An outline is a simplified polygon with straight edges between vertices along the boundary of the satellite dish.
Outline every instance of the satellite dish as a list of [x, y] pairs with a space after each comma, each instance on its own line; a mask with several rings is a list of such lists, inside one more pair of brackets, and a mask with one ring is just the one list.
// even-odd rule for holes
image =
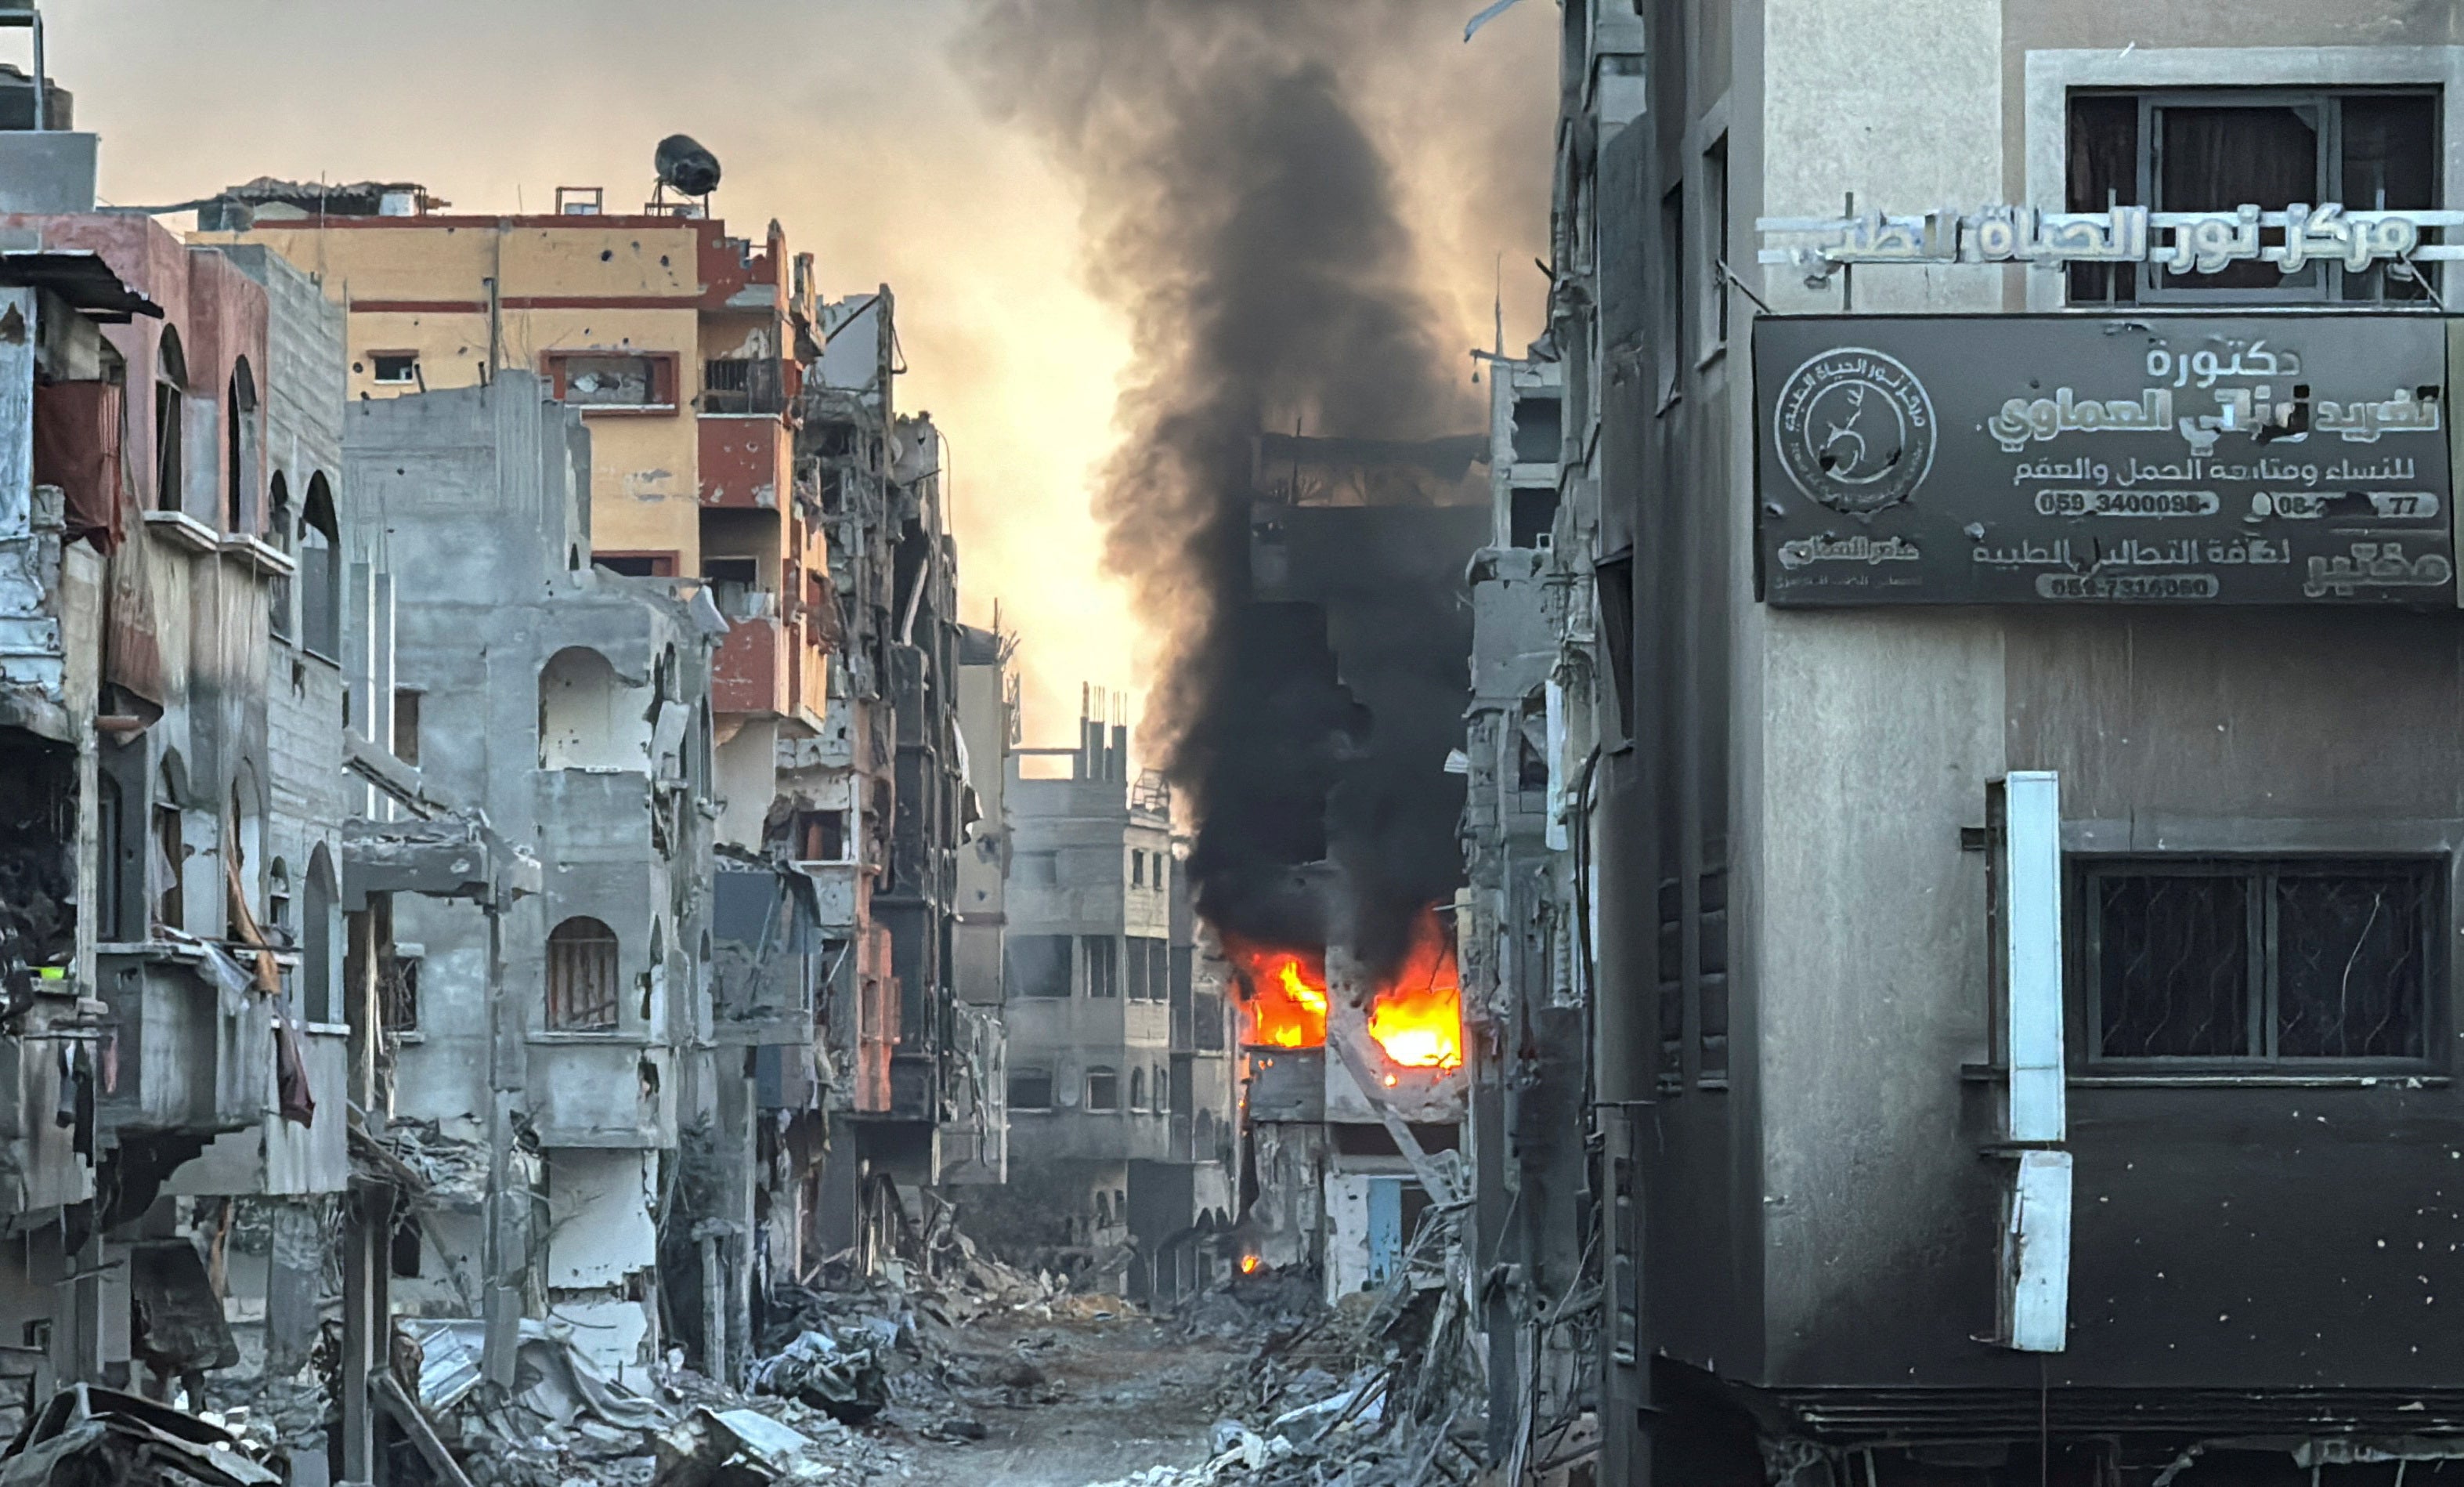
[[662, 140], [655, 149], [655, 172], [662, 185], [687, 196], [705, 197], [715, 189], [721, 180], [721, 168], [716, 157], [689, 136], [677, 134]]

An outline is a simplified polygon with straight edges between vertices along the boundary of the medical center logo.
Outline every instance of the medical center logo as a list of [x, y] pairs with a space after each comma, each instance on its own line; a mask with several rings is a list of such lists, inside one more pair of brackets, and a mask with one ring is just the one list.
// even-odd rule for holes
[[1895, 358], [1870, 348], [1841, 347], [1816, 354], [1795, 369], [1782, 386], [1774, 415], [1774, 438], [1780, 459], [1797, 487], [1819, 505], [1862, 518], [1908, 499], [1928, 475], [1937, 445], [1937, 425], [1931, 398], [1916, 376]]

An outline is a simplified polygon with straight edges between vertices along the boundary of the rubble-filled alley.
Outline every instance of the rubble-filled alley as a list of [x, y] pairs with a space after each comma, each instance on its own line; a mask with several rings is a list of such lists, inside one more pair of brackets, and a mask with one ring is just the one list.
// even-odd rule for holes
[[388, 7], [0, 1], [0, 1487], [2404, 1487], [2464, 1463], [2463, 1213], [2464, 568], [2450, 374], [2463, 368], [2464, 20], [2429, 0], [528, 0]]

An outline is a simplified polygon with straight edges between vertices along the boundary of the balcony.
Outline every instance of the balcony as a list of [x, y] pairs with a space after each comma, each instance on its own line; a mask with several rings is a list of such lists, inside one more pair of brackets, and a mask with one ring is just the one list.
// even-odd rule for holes
[[98, 1095], [98, 1125], [109, 1137], [177, 1132], [209, 1135], [245, 1130], [275, 1115], [273, 1007], [255, 990], [223, 991], [213, 979], [204, 945], [151, 942], [99, 945], [97, 951], [97, 986], [116, 1033], [116, 1076]]
[[781, 682], [789, 671], [787, 628], [774, 615], [736, 619], [713, 661], [712, 706], [716, 713], [778, 713], [785, 710], [786, 699]]
[[664, 1149], [673, 1146], [676, 1110], [673, 1071], [668, 1051], [619, 1035], [535, 1032], [530, 1036], [528, 1085], [540, 1143], [551, 1148]]
[[704, 411], [698, 419], [699, 504], [708, 508], [779, 511], [792, 489], [790, 459], [792, 435], [783, 419], [773, 414], [734, 414]]

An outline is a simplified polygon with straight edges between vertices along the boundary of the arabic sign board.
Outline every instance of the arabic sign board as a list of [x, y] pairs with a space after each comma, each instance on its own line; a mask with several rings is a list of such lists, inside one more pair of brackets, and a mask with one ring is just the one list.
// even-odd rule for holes
[[2337, 261], [2357, 272], [2385, 261], [2422, 261], [2464, 258], [2464, 247], [2431, 243], [2433, 231], [2464, 226], [2464, 211], [2347, 211], [2338, 203], [2263, 211], [2255, 204], [2219, 211], [2168, 212], [2122, 206], [2098, 213], [2046, 212], [2001, 204], [1965, 214], [1947, 207], [1923, 215], [1869, 214], [1837, 218], [1757, 218], [1757, 230], [1768, 239], [1797, 240], [1795, 246], [1764, 247], [1757, 261], [1819, 269], [1832, 264], [2025, 263], [2047, 269], [2086, 262], [2155, 262], [2173, 274], [2214, 274], [2242, 261], [2264, 261], [2292, 276], [2317, 261]]
[[1763, 317], [1755, 322], [1758, 560], [1763, 598], [1774, 605], [2137, 603], [2451, 606], [2457, 602], [2443, 321], [2431, 317], [2359, 314], [2340, 316]]

